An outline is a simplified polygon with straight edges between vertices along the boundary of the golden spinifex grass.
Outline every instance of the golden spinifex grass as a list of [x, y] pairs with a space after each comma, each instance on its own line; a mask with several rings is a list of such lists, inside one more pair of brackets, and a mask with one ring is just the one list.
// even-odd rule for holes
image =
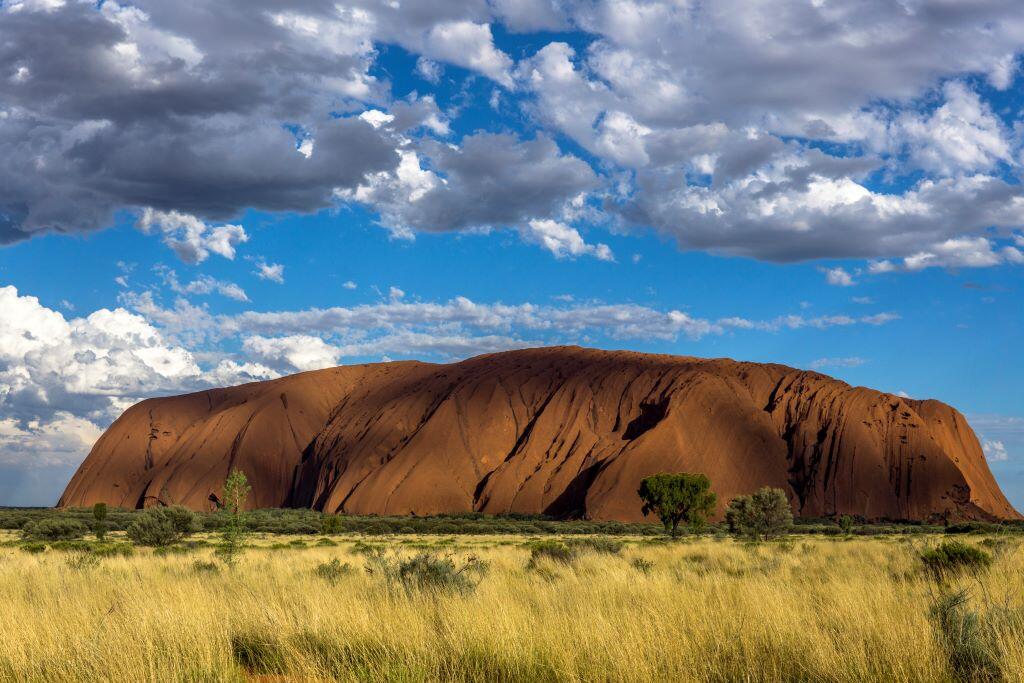
[[[353, 551], [354, 539], [342, 539], [336, 547], [249, 549], [234, 569], [212, 572], [195, 564], [210, 559], [210, 550], [158, 557], [143, 549], [131, 557], [105, 558], [95, 567], [71, 568], [67, 552], [31, 554], [12, 547], [0, 549], [0, 679], [16, 681], [204, 681], [269, 676], [267, 680], [696, 681], [949, 681], [957, 675], [930, 611], [940, 589], [919, 570], [916, 552], [925, 541], [888, 538], [845, 540], [797, 537], [788, 542], [749, 546], [727, 539], [705, 539], [668, 544], [631, 543], [618, 555], [583, 552], [574, 564], [544, 563], [528, 570], [527, 539], [459, 538], [449, 549], [457, 558], [473, 552], [489, 563], [490, 569], [473, 593], [407, 593], [364, 571], [365, 556]], [[969, 608], [979, 613], [984, 648], [1007, 678], [1024, 673], [1024, 553], [1004, 552], [987, 572], [953, 578], [941, 592], [970, 589]], [[353, 567], [334, 581], [325, 580], [315, 567], [336, 557]], [[636, 557], [653, 563], [646, 572], [633, 564]], [[415, 551], [392, 541], [399, 553]]]

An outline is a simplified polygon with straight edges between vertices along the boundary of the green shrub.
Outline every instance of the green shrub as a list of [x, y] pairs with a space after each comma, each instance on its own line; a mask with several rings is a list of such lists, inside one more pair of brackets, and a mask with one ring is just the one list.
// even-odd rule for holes
[[973, 683], [995, 682], [1005, 680], [1000, 666], [998, 645], [988, 636], [982, 620], [976, 612], [968, 609], [966, 605], [969, 595], [965, 589], [939, 598], [933, 606], [931, 615], [936, 627], [938, 640], [956, 680]]
[[337, 542], [331, 539], [327, 538], [320, 538], [315, 544], [316, 546], [325, 547], [335, 547], [339, 544]]
[[231, 644], [232, 654], [236, 662], [251, 674], [262, 675], [284, 674], [286, 666], [284, 652], [277, 640], [272, 636], [267, 634], [254, 632], [234, 634], [231, 638]]
[[576, 560], [577, 556], [576, 550], [559, 541], [549, 540], [545, 540], [534, 543], [530, 546], [531, 556], [528, 565], [528, 569], [535, 569], [541, 560], [549, 560], [557, 563], [566, 564], [571, 564]]
[[983, 551], [960, 541], [944, 541], [935, 547], [927, 549], [919, 555], [926, 571], [937, 579], [942, 579], [946, 576], [973, 570], [983, 570], [991, 565], [992, 557]]
[[341, 519], [338, 515], [326, 514], [322, 518], [320, 532], [325, 535], [337, 534], [341, 533]]
[[109, 544], [95, 544], [92, 548], [92, 553], [100, 557], [116, 557], [114, 556], [128, 557], [134, 555], [134, 548], [131, 544], [125, 543], [113, 543]]
[[367, 556], [367, 573], [382, 576], [390, 586], [401, 586], [408, 595], [416, 591], [425, 592], [456, 592], [465, 594], [473, 591], [488, 570], [488, 564], [476, 556], [469, 556], [461, 565], [457, 564], [451, 556], [425, 552], [406, 559], [395, 556], [388, 556], [380, 551]]
[[376, 545], [366, 543], [360, 540], [355, 541], [355, 542], [350, 550], [351, 553], [359, 555], [369, 555], [380, 551], [380, 547]]
[[31, 554], [38, 554], [46, 551], [47, 547], [45, 543], [37, 541], [22, 543], [21, 546], [22, 550]]
[[331, 583], [335, 583], [345, 576], [352, 572], [352, 566], [348, 563], [342, 563], [337, 557], [328, 562], [322, 562], [315, 567], [314, 572], [317, 576], [326, 580]]
[[52, 517], [26, 523], [21, 530], [22, 539], [30, 541], [53, 541], [81, 539], [88, 531], [83, 523], [75, 519], [63, 517]]
[[634, 558], [631, 562], [631, 566], [638, 571], [648, 575], [654, 566], [653, 562], [643, 558]]
[[171, 545], [202, 528], [201, 522], [195, 513], [181, 506], [150, 508], [138, 514], [134, 521], [128, 526], [127, 533], [130, 540], [137, 545], [158, 547]]
[[216, 562], [200, 560], [196, 560], [192, 566], [192, 572], [199, 574], [204, 574], [219, 573], [221, 567]]
[[183, 545], [176, 544], [174, 545], [157, 546], [153, 551], [155, 556], [180, 555], [187, 554], [193, 552], [193, 549]]
[[90, 552], [80, 552], [75, 554], [67, 560], [67, 566], [74, 570], [86, 570], [95, 568], [99, 566], [101, 558]]
[[583, 551], [588, 551], [603, 554], [619, 555], [624, 546], [623, 542], [618, 540], [600, 537], [583, 538], [571, 539], [565, 543], [571, 548]]
[[764, 487], [753, 494], [735, 497], [729, 504], [725, 514], [725, 520], [731, 533], [754, 539], [768, 540], [788, 532], [793, 523], [793, 515], [787, 496], [783, 490], [769, 487]]
[[965, 534], [994, 533], [1000, 531], [1000, 525], [985, 522], [973, 521], [954, 524], [951, 524], [944, 529], [946, 534]]
[[67, 552], [91, 552], [95, 545], [85, 540], [62, 540], [49, 543], [51, 550]]

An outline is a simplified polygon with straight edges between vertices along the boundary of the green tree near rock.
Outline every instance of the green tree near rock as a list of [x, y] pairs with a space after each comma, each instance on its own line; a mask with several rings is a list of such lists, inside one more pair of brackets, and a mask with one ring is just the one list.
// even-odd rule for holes
[[221, 544], [216, 551], [217, 556], [230, 567], [234, 565], [241, 551], [246, 531], [242, 517], [242, 512], [251, 489], [244, 473], [236, 469], [230, 472], [224, 484], [223, 489], [222, 505], [229, 515], [228, 523], [224, 527]]
[[107, 504], [102, 502], [98, 502], [93, 505], [92, 511], [94, 520], [93, 523], [93, 531], [98, 541], [104, 541], [107, 529], [106, 521], [107, 517]]
[[696, 530], [700, 528], [706, 523], [707, 517], [714, 513], [717, 497], [710, 489], [710, 480], [704, 474], [678, 473], [661, 473], [642, 479], [638, 494], [643, 502], [642, 513], [646, 516], [653, 513], [660, 519], [668, 533], [673, 537], [677, 537], [679, 525], [683, 523]]
[[725, 514], [725, 520], [731, 532], [738, 535], [761, 540], [768, 540], [786, 533], [792, 527], [793, 517], [788, 499], [783, 489], [764, 487], [753, 494], [739, 496], [730, 501]]

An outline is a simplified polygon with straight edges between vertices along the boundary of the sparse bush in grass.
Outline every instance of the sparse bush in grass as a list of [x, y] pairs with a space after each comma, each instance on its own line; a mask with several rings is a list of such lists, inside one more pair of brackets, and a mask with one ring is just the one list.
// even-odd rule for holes
[[327, 538], [319, 538], [315, 544], [316, 546], [323, 547], [335, 547], [339, 544], [337, 542], [331, 539]]
[[983, 551], [960, 541], [944, 541], [937, 546], [925, 550], [919, 555], [926, 571], [935, 579], [942, 580], [947, 576], [968, 571], [977, 571], [986, 569], [991, 565], [992, 557]]
[[89, 552], [93, 549], [94, 545], [88, 541], [80, 539], [75, 540], [65, 540], [55, 541], [49, 544], [50, 548], [53, 550], [67, 552]]
[[619, 555], [625, 544], [621, 541], [600, 537], [589, 537], [585, 538], [570, 539], [565, 543], [570, 547], [582, 551], [587, 551], [604, 554]]
[[367, 572], [384, 578], [390, 586], [401, 586], [408, 595], [415, 591], [426, 592], [450, 592], [471, 593], [490, 568], [486, 562], [475, 556], [469, 556], [461, 565], [457, 565], [451, 555], [439, 555], [435, 553], [424, 552], [406, 559], [377, 552], [367, 556]]
[[127, 529], [128, 538], [137, 545], [159, 547], [171, 545], [180, 541], [192, 533], [201, 530], [202, 526], [196, 514], [181, 506], [150, 508], [139, 514]]
[[948, 525], [944, 530], [946, 534], [966, 534], [995, 533], [1001, 530], [999, 525], [986, 522], [975, 521], [952, 524]]
[[956, 680], [968, 683], [981, 683], [1003, 681], [1004, 677], [1000, 665], [998, 647], [987, 634], [983, 620], [976, 611], [970, 610], [967, 606], [969, 595], [965, 589], [957, 592], [941, 596], [932, 607], [931, 615], [936, 627], [938, 640]]
[[260, 632], [244, 632], [234, 634], [231, 638], [231, 644], [232, 654], [236, 662], [250, 674], [259, 675], [265, 675], [284, 674], [286, 667], [284, 651], [276, 638], [269, 634]]
[[173, 545], [158, 546], [153, 550], [154, 554], [158, 556], [177, 555], [184, 555], [193, 552], [193, 549], [183, 545], [177, 544]]
[[654, 566], [653, 562], [644, 558], [637, 557], [633, 559], [630, 564], [634, 569], [648, 575]]
[[30, 541], [54, 541], [80, 539], [86, 534], [87, 530], [86, 526], [78, 520], [70, 518], [52, 517], [26, 523], [22, 528], [21, 533], [23, 539]]
[[379, 552], [380, 547], [376, 545], [370, 544], [360, 540], [355, 541], [355, 542], [350, 550], [351, 553], [359, 555], [367, 555]]
[[793, 523], [793, 517], [789, 502], [785, 492], [778, 488], [764, 487], [751, 495], [739, 496], [730, 501], [725, 516], [725, 520], [731, 533], [754, 539], [768, 540], [779, 536], [789, 531]]
[[45, 543], [38, 541], [32, 541], [21, 544], [21, 549], [31, 554], [38, 554], [46, 551], [47, 547]]
[[134, 547], [128, 543], [108, 543], [106, 544], [97, 544], [92, 547], [92, 553], [99, 557], [131, 557], [134, 553]]
[[208, 574], [219, 573], [221, 567], [216, 562], [200, 560], [196, 560], [192, 566], [192, 572], [199, 574]]
[[543, 560], [547, 560], [562, 564], [571, 564], [577, 559], [577, 551], [564, 543], [552, 540], [545, 540], [530, 544], [531, 555], [527, 567], [529, 569], [536, 569], [539, 563]]
[[101, 559], [100, 557], [90, 552], [79, 552], [74, 554], [68, 559], [66, 564], [69, 568], [77, 571], [93, 569], [99, 566]]
[[853, 518], [849, 515], [844, 515], [839, 518], [838, 525], [843, 534], [848, 535], [852, 532], [854, 524]]
[[331, 583], [335, 583], [345, 576], [352, 572], [352, 566], [348, 563], [342, 563], [337, 557], [327, 562], [322, 562], [315, 567], [314, 572], [317, 576]]

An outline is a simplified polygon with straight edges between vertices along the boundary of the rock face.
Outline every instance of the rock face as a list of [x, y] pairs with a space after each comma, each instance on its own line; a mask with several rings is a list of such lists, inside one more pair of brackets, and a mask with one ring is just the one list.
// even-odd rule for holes
[[332, 512], [427, 515], [446, 512], [525, 513], [631, 521], [643, 519], [636, 493], [641, 478], [661, 471], [703, 472], [719, 495], [719, 515], [730, 498], [768, 484], [786, 490], [796, 513], [803, 516], [860, 515], [872, 519], [966, 519], [1019, 518], [992, 477], [976, 437], [960, 412], [940, 402], [907, 399], [849, 385], [823, 375], [776, 365], [563, 347], [485, 355], [450, 365], [403, 362], [340, 367], [223, 389], [144, 401], [130, 408], [104, 433], [65, 490], [60, 506], [86, 506], [100, 501], [123, 507], [143, 507], [162, 503], [209, 509], [231, 467], [243, 470], [253, 487], [253, 507], [310, 507]]

